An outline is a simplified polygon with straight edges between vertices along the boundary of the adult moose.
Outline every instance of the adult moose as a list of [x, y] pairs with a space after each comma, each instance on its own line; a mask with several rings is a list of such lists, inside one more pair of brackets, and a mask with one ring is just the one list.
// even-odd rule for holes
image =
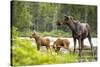
[[86, 37], [88, 38], [91, 48], [91, 52], [93, 49], [92, 50], [93, 46], [91, 39], [90, 31], [90, 27], [88, 23], [80, 23], [79, 21], [75, 20], [74, 20], [72, 16], [64, 16], [64, 21], [62, 22], [58, 22], [57, 25], [66, 25], [71, 29], [72, 33], [72, 35], [74, 43], [74, 52], [75, 54], [76, 44], [76, 40], [78, 40], [79, 46], [79, 56], [81, 56], [81, 53], [84, 46], [83, 42]]

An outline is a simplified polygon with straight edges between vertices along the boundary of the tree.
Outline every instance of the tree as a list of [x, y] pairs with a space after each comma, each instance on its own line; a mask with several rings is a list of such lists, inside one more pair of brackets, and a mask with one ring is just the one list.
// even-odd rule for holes
[[53, 30], [56, 30], [57, 28], [67, 32], [71, 32], [70, 31], [67, 26], [65, 26], [57, 27], [56, 23], [57, 21], [64, 22], [62, 21], [64, 16], [65, 15], [69, 15], [73, 16], [75, 20], [79, 20], [80, 22], [84, 22], [89, 23], [92, 28], [93, 32], [97, 32], [97, 8], [96, 6], [82, 5], [66, 4], [51, 3], [39, 2], [31, 2], [25, 1], [27, 2], [23, 1], [13, 1], [12, 4], [12, 25], [18, 28], [18, 31], [24, 32], [22, 31], [27, 31], [31, 30], [31, 31], [35, 30], [39, 32], [45, 32], [43, 31], [49, 32]]
[[28, 31], [30, 28], [32, 24], [32, 16], [29, 11], [28, 9], [29, 7], [27, 3], [26, 2], [14, 1], [12, 3], [12, 25], [13, 25], [18, 28], [19, 31]]

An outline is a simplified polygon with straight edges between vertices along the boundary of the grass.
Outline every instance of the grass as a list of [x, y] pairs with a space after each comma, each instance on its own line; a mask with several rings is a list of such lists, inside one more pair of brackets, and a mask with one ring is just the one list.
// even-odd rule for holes
[[75, 55], [71, 54], [67, 53], [69, 54], [61, 54], [63, 55], [59, 54], [58, 56], [55, 52], [53, 52], [54, 54], [53, 55], [50, 53], [37, 51], [36, 48], [37, 47], [32, 46], [32, 42], [28, 40], [24, 39], [23, 40], [17, 39], [15, 40], [13, 40], [12, 45], [12, 49], [11, 47], [12, 51], [12, 60], [11, 58], [12, 62], [11, 64], [14, 66], [30, 65], [34, 65], [47, 64], [57, 64], [68, 63], [72, 63], [77, 62], [78, 55], [76, 53]]
[[[46, 36], [59, 37], [57, 36], [66, 37], [72, 37], [72, 33], [70, 32], [66, 32], [62, 30], [53, 30], [49, 32], [43, 31], [45, 32], [39, 32], [40, 36]], [[12, 27], [12, 37], [15, 38], [18, 36], [21, 37], [27, 37], [31, 36], [32, 32], [31, 30], [25, 31], [17, 31], [19, 30], [15, 27]], [[93, 32], [91, 33], [92, 37], [97, 37], [97, 33], [95, 32]]]
[[[45, 32], [37, 32], [41, 35], [39, 36], [46, 36], [59, 37], [59, 36], [64, 37], [72, 37], [72, 33], [71, 32], [67, 32], [60, 30], [53, 30], [49, 32], [43, 31]], [[25, 31], [21, 32], [18, 32], [19, 35], [17, 36], [24, 37], [29, 37], [32, 33], [32, 31], [24, 32]], [[97, 37], [97, 34], [94, 32], [91, 33], [92, 37]]]
[[69, 32], [65, 32], [61, 30], [54, 30], [50, 32], [41, 32], [40, 35], [43, 36], [49, 36], [56, 37], [60, 36], [65, 37], [71, 37], [71, 33]]

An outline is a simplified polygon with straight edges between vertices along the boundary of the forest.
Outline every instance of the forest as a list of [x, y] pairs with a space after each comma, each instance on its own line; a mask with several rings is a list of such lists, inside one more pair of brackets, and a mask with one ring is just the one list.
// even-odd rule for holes
[[92, 36], [96, 37], [97, 35], [97, 8], [96, 6], [88, 5], [79, 5], [69, 4], [53, 3], [37, 2], [33, 2], [13, 1], [11, 4], [11, 15], [12, 13], [11, 21], [12, 27], [16, 27], [20, 34], [19, 36], [23, 36], [25, 37], [30, 35], [30, 32], [34, 31], [34, 30], [39, 32], [44, 35], [49, 35], [56, 36], [55, 33], [65, 33], [63, 32], [68, 33], [64, 36], [69, 37], [71, 37], [69, 28], [66, 26], [58, 26], [57, 27], [56, 22], [61, 21], [62, 21], [64, 16], [66, 15], [69, 16], [69, 15], [74, 17], [75, 19], [80, 21], [81, 22], [88, 23], [91, 27], [92, 32]]
[[[45, 51], [44, 52], [38, 51], [37, 51], [36, 47], [36, 43], [33, 43], [31, 39], [29, 38], [31, 35], [33, 31], [34, 31], [38, 32], [40, 36], [45, 37], [45, 36], [49, 36], [57, 38], [57, 37], [72, 38], [72, 34], [70, 29], [66, 25], [58, 26], [55, 24], [58, 22], [62, 22], [64, 16], [73, 16], [75, 20], [79, 20], [82, 23], [87, 23], [89, 24], [91, 28], [91, 32], [92, 36], [93, 37], [97, 38], [97, 6], [93, 5], [89, 5], [73, 4], [52, 3], [44, 2], [19, 1], [14, 0], [12, 1], [11, 2], [11, 65], [13, 66], [30, 65], [50, 64], [57, 64], [68, 63], [72, 63], [79, 62], [79, 58], [77, 53], [73, 54], [68, 53], [66, 54], [59, 54], [61, 55], [56, 54], [53, 50], [53, 56], [52, 54]], [[86, 60], [82, 62], [95, 61], [97, 60], [97, 57], [95, 58], [96, 60], [89, 58], [88, 57], [89, 53], [84, 57], [85, 59]], [[23, 39], [20, 38], [22, 37]], [[94, 52], [96, 53], [96, 51]], [[94, 54], [96, 55], [98, 54]]]

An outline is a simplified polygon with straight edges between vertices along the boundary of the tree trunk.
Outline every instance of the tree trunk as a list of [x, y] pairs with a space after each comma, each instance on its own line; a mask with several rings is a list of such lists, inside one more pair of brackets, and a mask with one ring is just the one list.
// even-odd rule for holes
[[56, 5], [55, 10], [55, 12], [53, 18], [53, 30], [57, 30], [56, 22], [58, 18], [57, 15], [58, 17], [58, 13], [60, 8], [60, 4], [58, 5]]
[[85, 15], [84, 22], [87, 23], [88, 17], [87, 19], [88, 15], [88, 7], [89, 6], [85, 7]]

